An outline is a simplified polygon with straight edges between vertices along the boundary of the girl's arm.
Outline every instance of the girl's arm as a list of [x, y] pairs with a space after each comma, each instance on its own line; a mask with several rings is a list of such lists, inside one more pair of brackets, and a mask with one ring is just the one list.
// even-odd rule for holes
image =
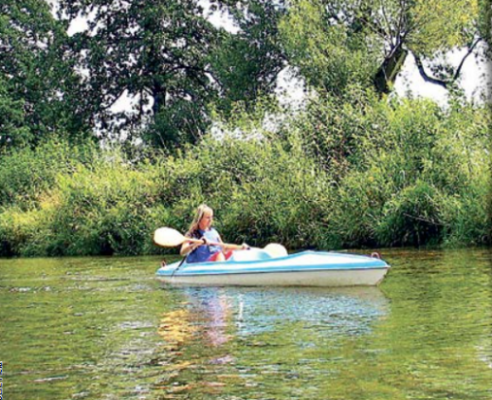
[[180, 251], [180, 255], [184, 257], [185, 256], [186, 256], [200, 246], [206, 244], [206, 240], [204, 238], [203, 241], [199, 242], [193, 241], [194, 242], [189, 242], [187, 241], [182, 244]]
[[241, 244], [242, 245], [231, 244], [227, 244], [223, 243], [223, 242], [220, 235], [218, 235], [219, 241], [222, 245], [222, 247], [223, 251], [234, 250], [249, 250], [250, 248], [250, 246], [245, 243]]

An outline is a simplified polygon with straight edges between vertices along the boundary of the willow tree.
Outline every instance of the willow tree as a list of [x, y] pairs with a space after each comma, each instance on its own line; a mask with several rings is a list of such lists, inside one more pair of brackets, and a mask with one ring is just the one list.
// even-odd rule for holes
[[[479, 28], [479, 0], [457, 0], [449, 3], [438, 0], [294, 0], [280, 27], [286, 48], [291, 60], [311, 84], [323, 87], [331, 91], [340, 91], [349, 81], [371, 82], [379, 92], [389, 92], [407, 57], [412, 54], [421, 75], [426, 81], [445, 87], [452, 85], [460, 75], [463, 64], [467, 57], [474, 52], [479, 42], [483, 40]], [[442, 62], [434, 62], [446, 52], [457, 47], [467, 49], [458, 67], [454, 69]]]

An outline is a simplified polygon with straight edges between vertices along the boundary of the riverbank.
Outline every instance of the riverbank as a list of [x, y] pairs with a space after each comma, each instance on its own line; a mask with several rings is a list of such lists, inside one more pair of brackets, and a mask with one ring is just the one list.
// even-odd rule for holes
[[[251, 123], [248, 129], [235, 120], [235, 126], [243, 126], [243, 139], [228, 137], [219, 140], [207, 135], [198, 144], [173, 153], [127, 153], [120, 149], [103, 150], [91, 144], [70, 144], [61, 140], [49, 141], [33, 150], [25, 148], [3, 155], [0, 161], [0, 256], [126, 255], [154, 254], [172, 250], [161, 250], [152, 243], [152, 232], [158, 227], [169, 226], [185, 233], [196, 205], [205, 202], [216, 210], [217, 227], [227, 241], [262, 246], [270, 242], [279, 242], [292, 249], [306, 248], [325, 249], [435, 245], [480, 245], [489, 243], [490, 224], [487, 214], [490, 182], [486, 109], [464, 104], [444, 110], [431, 102], [416, 100], [389, 102], [366, 99], [362, 108], [356, 102], [339, 104], [333, 99], [314, 104], [305, 112], [279, 126], [272, 132]], [[253, 131], [257, 139], [245, 139]]]

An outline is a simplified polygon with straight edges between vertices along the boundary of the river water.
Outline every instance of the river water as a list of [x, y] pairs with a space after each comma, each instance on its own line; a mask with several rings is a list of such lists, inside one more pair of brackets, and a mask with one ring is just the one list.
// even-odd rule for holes
[[59, 399], [262, 399], [492, 399], [492, 251], [487, 249], [425, 251], [402, 249], [383, 251], [383, 258], [393, 266], [380, 287], [336, 289], [290, 288], [165, 288], [153, 278], [159, 258], [81, 258], [0, 260], [0, 355], [3, 398], [8, 400]]

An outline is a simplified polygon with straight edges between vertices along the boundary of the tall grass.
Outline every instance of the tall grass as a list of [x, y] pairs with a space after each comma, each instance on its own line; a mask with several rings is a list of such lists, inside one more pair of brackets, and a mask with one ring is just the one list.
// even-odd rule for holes
[[236, 125], [249, 126], [244, 139], [205, 137], [200, 143], [172, 156], [157, 155], [131, 162], [120, 149], [96, 150], [91, 146], [75, 146], [62, 142], [48, 142], [36, 150], [22, 149], [0, 159], [0, 256], [35, 256], [115, 254], [149, 254], [166, 252], [152, 244], [152, 232], [159, 226], [170, 226], [185, 232], [197, 205], [205, 202], [215, 209], [217, 227], [226, 241], [262, 246], [270, 242], [280, 242], [292, 249], [307, 248], [326, 249], [367, 246], [398, 246], [436, 244], [453, 245], [471, 245], [488, 243], [490, 229], [486, 211], [490, 170], [487, 152], [487, 114], [485, 109], [464, 104], [454, 104], [449, 110], [442, 110], [432, 103], [415, 100], [382, 102], [370, 94], [354, 92], [352, 98], [342, 102], [328, 98], [315, 102], [301, 114], [287, 120], [275, 134], [250, 122]]

